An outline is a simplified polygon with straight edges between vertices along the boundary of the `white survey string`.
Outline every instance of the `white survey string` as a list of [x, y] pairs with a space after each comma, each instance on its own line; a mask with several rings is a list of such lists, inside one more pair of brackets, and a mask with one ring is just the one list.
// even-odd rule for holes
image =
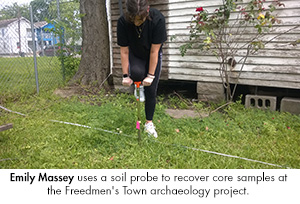
[[2, 106], [0, 106], [0, 108], [6, 111], [20, 115], [25, 116], [27, 115], [21, 113], [10, 110]]

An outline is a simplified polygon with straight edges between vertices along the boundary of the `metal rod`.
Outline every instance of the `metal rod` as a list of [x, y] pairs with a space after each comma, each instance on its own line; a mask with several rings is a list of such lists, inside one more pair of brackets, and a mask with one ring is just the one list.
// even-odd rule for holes
[[22, 45], [21, 38], [22, 40], [21, 35], [21, 24], [20, 26], [21, 22], [20, 9], [19, 7], [18, 10], [18, 29], [19, 43], [19, 55], [22, 56]]
[[138, 82], [134, 82], [136, 90], [137, 98], [137, 123], [138, 135], [138, 139], [140, 145], [141, 143], [141, 129], [140, 131], [141, 125], [141, 115], [140, 110], [141, 112], [140, 96], [140, 87], [141, 83], [140, 81]]
[[39, 94], [39, 83], [38, 74], [37, 63], [36, 50], [36, 46], [35, 35], [34, 30], [33, 17], [32, 6], [30, 6], [31, 23], [32, 40], [33, 50], [34, 66], [35, 72], [35, 76], [36, 84], [37, 94]]
[[[139, 125], [140, 126], [141, 126], [141, 118], [140, 113], [141, 109], [140, 104], [140, 88], [141, 87], [137, 88], [137, 92], [138, 98], [137, 102], [138, 104], [137, 103], [138, 109], [138, 119], [137, 117]], [[138, 132], [138, 140], [140, 144], [141, 142], [141, 131], [140, 129], [141, 127], [139, 127]]]

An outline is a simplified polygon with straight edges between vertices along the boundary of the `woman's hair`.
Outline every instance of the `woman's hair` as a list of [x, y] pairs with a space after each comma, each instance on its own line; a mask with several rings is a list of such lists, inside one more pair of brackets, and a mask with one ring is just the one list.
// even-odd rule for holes
[[125, 17], [127, 21], [132, 22], [133, 22], [136, 16], [140, 16], [143, 20], [146, 16], [149, 20], [150, 18], [148, 14], [148, 10], [149, 6], [148, 0], [126, 0], [126, 8]]

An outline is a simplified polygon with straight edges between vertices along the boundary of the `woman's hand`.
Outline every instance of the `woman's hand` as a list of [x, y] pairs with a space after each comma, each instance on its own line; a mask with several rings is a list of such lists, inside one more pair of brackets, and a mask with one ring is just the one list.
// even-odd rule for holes
[[131, 86], [131, 85], [133, 82], [131, 78], [129, 77], [123, 77], [122, 84], [124, 86], [129, 86], [127, 87]]
[[155, 77], [156, 76], [148, 74], [147, 76], [143, 81], [143, 85], [146, 86], [150, 86], [152, 83]]

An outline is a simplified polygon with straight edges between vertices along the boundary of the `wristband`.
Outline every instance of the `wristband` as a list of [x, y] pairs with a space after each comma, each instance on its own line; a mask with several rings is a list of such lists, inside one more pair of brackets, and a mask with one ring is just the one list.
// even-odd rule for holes
[[155, 76], [148, 73], [147, 76], [148, 77], [152, 79], [156, 78], [155, 77]]
[[127, 74], [123, 74], [123, 78], [126, 78], [130, 76]]

